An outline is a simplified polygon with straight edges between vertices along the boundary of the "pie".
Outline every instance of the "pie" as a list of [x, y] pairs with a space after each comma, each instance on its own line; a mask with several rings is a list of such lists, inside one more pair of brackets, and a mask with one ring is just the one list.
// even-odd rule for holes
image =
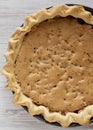
[[93, 17], [91, 13], [87, 11], [81, 6], [76, 5], [72, 6], [69, 6], [62, 4], [56, 5], [48, 9], [43, 9], [34, 14], [30, 14], [26, 16], [25, 21], [22, 27], [17, 28], [17, 29], [12, 35], [9, 41], [7, 52], [5, 53], [6, 61], [5, 65], [3, 67], [3, 72], [7, 78], [6, 87], [13, 91], [14, 95], [13, 102], [20, 105], [25, 106], [28, 108], [29, 113], [33, 115], [37, 115], [42, 114], [46, 121], [51, 122], [57, 122], [64, 127], [69, 126], [72, 122], [77, 123], [81, 125], [85, 125], [89, 123], [90, 118], [93, 117]]

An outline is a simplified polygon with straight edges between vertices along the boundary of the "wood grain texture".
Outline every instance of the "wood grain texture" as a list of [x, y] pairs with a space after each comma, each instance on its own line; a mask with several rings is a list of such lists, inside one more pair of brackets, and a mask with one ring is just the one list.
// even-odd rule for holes
[[[91, 7], [93, 7], [93, 0], [0, 0], [0, 68], [1, 68], [5, 61], [4, 54], [6, 50], [8, 44], [8, 40], [11, 34], [16, 28], [22, 24], [25, 16], [30, 13], [35, 12], [41, 8], [44, 8], [49, 7], [56, 4], [63, 3], [73, 3], [85, 5]], [[21, 106], [14, 105], [12, 102], [12, 98], [13, 96], [11, 92], [9, 90], [5, 89], [5, 82], [6, 80], [4, 76], [0, 73], [0, 130], [18, 130], [16, 129], [23, 130], [48, 130], [46, 129], [51, 130], [51, 129], [58, 130], [65, 130], [65, 128], [62, 128], [59, 126], [49, 124], [34, 117], [29, 115]], [[80, 130], [84, 129], [86, 130], [90, 129], [91, 130], [93, 129], [93, 123], [91, 123], [91, 124], [85, 127], [70, 127], [66, 129], [70, 130], [75, 129]]]

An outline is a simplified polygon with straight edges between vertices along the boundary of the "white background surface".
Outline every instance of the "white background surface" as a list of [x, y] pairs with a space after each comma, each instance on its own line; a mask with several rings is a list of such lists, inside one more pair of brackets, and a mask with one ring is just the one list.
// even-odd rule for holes
[[[23, 22], [25, 15], [36, 11], [40, 9], [41, 8], [49, 7], [56, 4], [63, 3], [73, 3], [85, 5], [91, 7], [93, 7], [93, 0], [0, 0], [0, 68], [1, 68], [5, 61], [4, 54], [6, 50], [8, 44], [8, 40], [11, 34], [16, 28], [16, 27], [20, 26]], [[14, 105], [12, 102], [12, 94], [9, 90], [5, 89], [5, 78], [0, 72], [0, 130], [15, 130], [19, 129], [20, 130], [44, 130], [42, 129], [48, 130], [52, 129], [57, 130], [62, 130], [66, 129], [70, 130], [74, 129], [81, 130], [83, 129], [88, 130], [88, 129], [93, 130], [93, 123], [85, 127], [75, 127], [63, 128], [59, 126], [51, 125], [39, 120], [34, 117], [30, 116], [22, 107]]]

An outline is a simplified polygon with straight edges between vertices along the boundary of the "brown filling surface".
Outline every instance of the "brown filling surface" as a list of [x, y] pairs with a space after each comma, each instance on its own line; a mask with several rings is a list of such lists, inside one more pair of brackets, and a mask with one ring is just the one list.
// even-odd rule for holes
[[63, 114], [67, 112], [74, 112], [84, 108], [86, 106], [93, 104], [93, 30], [91, 25], [88, 25], [84, 23], [80, 24], [77, 20], [77, 19], [70, 17], [66, 17], [68, 18], [58, 18], [40, 23], [39, 26], [34, 29], [27, 35], [25, 37], [14, 65], [14, 72], [18, 83], [19, 83], [22, 90], [24, 94], [31, 98], [36, 105], [43, 105], [47, 107], [50, 111], [55, 111], [63, 113]]

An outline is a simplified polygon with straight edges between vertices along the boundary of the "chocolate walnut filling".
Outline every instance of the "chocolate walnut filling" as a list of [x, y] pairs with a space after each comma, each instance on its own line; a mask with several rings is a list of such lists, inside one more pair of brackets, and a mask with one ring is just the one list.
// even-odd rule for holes
[[93, 49], [93, 30], [91, 25], [89, 25], [82, 21], [76, 19], [72, 17], [68, 17], [64, 18], [58, 17], [60, 18], [56, 18], [42, 22], [26, 35], [24, 39], [21, 47], [16, 59], [16, 63], [14, 65], [14, 72], [18, 83], [19, 83], [22, 90], [24, 94], [31, 98], [36, 105], [42, 105], [47, 107], [50, 111], [54, 112], [58, 112], [64, 114], [68, 112], [74, 112], [82, 109], [86, 106], [93, 104]]

